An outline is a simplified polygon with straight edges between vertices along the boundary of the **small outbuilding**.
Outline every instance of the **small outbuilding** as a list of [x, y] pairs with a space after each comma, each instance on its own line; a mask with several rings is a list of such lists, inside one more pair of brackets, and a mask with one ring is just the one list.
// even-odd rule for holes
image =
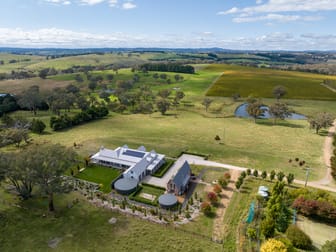
[[138, 183], [139, 182], [135, 179], [127, 178], [121, 178], [114, 183], [114, 187], [117, 191], [117, 192], [121, 194], [126, 195], [130, 194], [136, 190]]
[[169, 194], [162, 194], [159, 198], [158, 200], [161, 207], [167, 209], [173, 207], [177, 204], [177, 197], [173, 194], [167, 193]]

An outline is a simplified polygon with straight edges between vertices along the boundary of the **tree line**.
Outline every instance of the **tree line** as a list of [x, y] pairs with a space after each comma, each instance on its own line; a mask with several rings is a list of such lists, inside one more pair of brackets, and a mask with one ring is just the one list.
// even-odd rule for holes
[[141, 69], [143, 71], [152, 71], [167, 72], [171, 72], [184, 73], [193, 74], [196, 72], [195, 71], [194, 67], [190, 65], [186, 65], [175, 63], [147, 63], [142, 65], [138, 68]]
[[102, 118], [108, 115], [109, 112], [106, 106], [101, 105], [99, 106], [92, 106], [85, 110], [75, 114], [76, 115], [70, 116], [66, 114], [58, 116], [52, 116], [50, 119], [50, 127], [55, 131], [61, 130], [67, 128], [88, 122], [97, 119]]

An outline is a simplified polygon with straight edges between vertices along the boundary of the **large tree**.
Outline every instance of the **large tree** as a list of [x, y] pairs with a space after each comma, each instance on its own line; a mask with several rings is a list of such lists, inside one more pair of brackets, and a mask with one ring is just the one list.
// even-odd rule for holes
[[284, 120], [284, 119], [292, 114], [292, 111], [288, 108], [287, 104], [278, 102], [275, 103], [269, 106], [269, 112], [271, 116], [272, 118], [273, 116], [273, 123], [276, 124], [277, 119], [279, 119]]
[[18, 104], [23, 108], [26, 108], [32, 111], [34, 115], [36, 115], [38, 107], [41, 105], [42, 101], [42, 99], [39, 90], [39, 86], [33, 85], [35, 86], [32, 86], [23, 92], [18, 100]]
[[164, 99], [160, 98], [162, 99], [157, 100], [156, 105], [158, 109], [161, 113], [163, 116], [169, 108], [170, 106], [170, 102], [168, 100]]
[[263, 108], [263, 104], [259, 101], [255, 102], [253, 102], [248, 104], [246, 110], [251, 117], [253, 117], [255, 122], [256, 122], [256, 119], [264, 115], [265, 109]]
[[277, 101], [285, 95], [287, 94], [287, 91], [285, 87], [280, 85], [276, 86], [275, 86], [272, 91], [272, 93], [277, 100]]
[[205, 98], [204, 99], [202, 103], [202, 104], [205, 108], [205, 109], [207, 113], [208, 109], [213, 101], [213, 99], [207, 97]]
[[333, 125], [334, 117], [330, 114], [326, 112], [322, 112], [324, 113], [318, 113], [314, 116], [308, 119], [311, 128], [316, 130], [316, 133], [317, 135], [320, 129], [329, 127]]
[[34, 180], [39, 186], [43, 193], [48, 196], [49, 202], [49, 211], [54, 211], [54, 194], [57, 193], [65, 192], [69, 189], [69, 185], [64, 181], [63, 177], [65, 172], [72, 164], [76, 159], [76, 153], [72, 150], [58, 144], [54, 144], [52, 145], [45, 145], [41, 146], [35, 145], [30, 149], [31, 159], [34, 164]]
[[31, 156], [29, 155], [29, 151], [22, 151], [18, 153], [11, 153], [1, 154], [0, 159], [0, 168], [3, 172], [3, 176], [7, 178], [9, 182], [13, 185], [18, 194], [24, 199], [28, 199], [31, 195], [34, 183], [33, 178], [33, 170], [34, 166], [32, 162]]

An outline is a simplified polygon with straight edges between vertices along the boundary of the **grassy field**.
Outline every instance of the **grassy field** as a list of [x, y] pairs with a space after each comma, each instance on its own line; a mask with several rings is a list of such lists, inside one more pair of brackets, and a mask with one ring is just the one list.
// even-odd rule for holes
[[121, 171], [117, 169], [105, 167], [97, 165], [91, 165], [88, 167], [83, 171], [77, 174], [76, 175], [77, 178], [100, 184], [103, 186], [99, 189], [106, 193], [110, 192], [111, 190], [111, 182], [120, 175]]
[[[22, 207], [12, 207], [1, 212], [0, 225], [0, 233], [5, 235], [0, 235], [0, 251], [74, 251], [119, 251], [135, 252], [142, 251], [208, 251], [210, 252], [221, 251], [221, 245], [212, 242], [206, 239], [196, 238], [191, 234], [173, 228], [155, 224], [102, 209], [94, 207], [82, 200], [80, 196], [76, 194], [71, 194], [61, 198], [56, 198], [55, 206], [57, 211], [55, 215], [48, 214], [47, 209], [47, 200], [43, 200], [31, 199], [22, 203]], [[56, 238], [60, 239], [58, 246], [54, 249], [49, 248], [47, 243]], [[79, 202], [69, 209], [68, 206], [74, 198], [80, 198]], [[117, 218], [117, 223], [112, 225], [107, 222], [112, 217]], [[0, 209], [2, 209], [3, 202], [0, 202]]]
[[8, 80], [0, 81], [0, 89], [2, 93], [20, 94], [23, 90], [27, 89], [31, 86], [35, 85], [39, 86], [41, 92], [48, 90], [51, 90], [57, 87], [62, 88], [66, 87], [70, 82], [68, 81], [57, 81], [48, 79], [44, 80], [40, 78], [33, 78], [31, 79], [26, 79], [28, 80], [23, 79], [17, 80]]
[[261, 69], [249, 67], [245, 67], [230, 65], [210, 65], [209, 68], [221, 69], [223, 73], [207, 92], [207, 96], [227, 96], [229, 97], [238, 92], [242, 97], [246, 97], [250, 95], [257, 97], [264, 97], [268, 98], [273, 97], [272, 92], [273, 88], [278, 85], [284, 86], [287, 90], [286, 98], [295, 99], [322, 100], [336, 100], [336, 94], [325, 87], [320, 85], [324, 79], [330, 79], [335, 80], [336, 76], [330, 76], [290, 71], [284, 71], [268, 69]]
[[[287, 173], [292, 172], [299, 178], [304, 179], [305, 171], [288, 163], [288, 159], [293, 159], [297, 157], [301, 160], [305, 160], [308, 165], [313, 168], [311, 179], [323, 177], [325, 170], [322, 158], [322, 148], [325, 137], [315, 134], [309, 127], [308, 123], [304, 121], [287, 121], [286, 125], [274, 125], [270, 122], [255, 124], [252, 120], [235, 118], [208, 118], [193, 112], [181, 111], [179, 117], [169, 116], [162, 116], [158, 114], [148, 115], [120, 115], [114, 114], [105, 119], [99, 120], [58, 132], [47, 131], [44, 135], [34, 135], [34, 141], [43, 141], [56, 142], [68, 146], [72, 146], [74, 142], [83, 146], [77, 151], [84, 156], [95, 153], [101, 145], [112, 148], [126, 144], [132, 148], [142, 145], [149, 149], [154, 149], [159, 152], [174, 157], [186, 150], [197, 153], [210, 154], [210, 159], [232, 164], [265, 170], [283, 170]], [[222, 144], [217, 143], [214, 138], [217, 133], [222, 139]]]
[[[0, 53], [0, 60], [4, 61], [4, 65], [0, 65], [0, 73], [9, 72], [13, 70], [21, 70], [29, 65], [38, 63], [46, 59], [44, 58], [46, 57], [41, 56], [23, 55]], [[14, 63], [8, 63], [12, 60], [16, 60], [16, 62]]]
[[313, 221], [301, 216], [300, 217], [299, 215], [297, 224], [305, 233], [311, 237], [313, 241], [313, 245], [318, 248], [322, 248], [320, 247], [328, 240], [330, 241], [336, 239], [336, 226], [333, 226], [322, 223], [320, 223]]

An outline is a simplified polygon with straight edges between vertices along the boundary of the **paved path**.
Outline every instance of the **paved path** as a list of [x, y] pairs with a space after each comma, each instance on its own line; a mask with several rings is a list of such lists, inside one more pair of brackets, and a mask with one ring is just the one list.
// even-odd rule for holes
[[183, 164], [185, 160], [180, 158], [179, 157], [165, 174], [162, 178], [160, 178], [154, 177], [149, 175], [144, 178], [143, 182], [161, 187], [165, 187], [170, 179], [172, 178], [172, 176], [176, 174], [178, 170]]
[[[228, 169], [235, 170], [243, 171], [249, 169], [245, 167], [243, 167], [230, 165], [207, 160], [204, 160], [204, 158], [197, 156], [187, 154], [183, 154], [179, 159], [186, 160], [191, 164], [209, 166], [216, 167], [220, 167]], [[336, 192], [336, 187], [332, 187], [332, 186], [320, 183], [322, 181], [312, 181], [307, 183], [307, 187], [308, 186], [329, 191]], [[304, 185], [306, 181], [300, 180], [294, 180], [295, 183]], [[331, 173], [329, 168], [327, 172]], [[259, 173], [261, 173], [260, 170]]]
[[[206, 160], [202, 157], [188, 154], [183, 154], [174, 164], [165, 175], [161, 178], [159, 178], [148, 176], [144, 179], [144, 182], [155, 185], [159, 186], [166, 185], [171, 177], [173, 176], [186, 160], [190, 164], [200, 165], [205, 166], [226, 168], [231, 170], [244, 171], [249, 168], [237, 166]], [[324, 161], [327, 167], [325, 176], [323, 179], [316, 181], [310, 181], [306, 184], [308, 186], [329, 191], [336, 192], [336, 188], [333, 184], [333, 179], [331, 175], [330, 161], [333, 151], [333, 146], [332, 144], [333, 140], [333, 136], [336, 130], [336, 121], [335, 119], [333, 126], [329, 128], [327, 137], [326, 137], [323, 149], [323, 155]], [[295, 183], [304, 185], [306, 181], [294, 179]]]

